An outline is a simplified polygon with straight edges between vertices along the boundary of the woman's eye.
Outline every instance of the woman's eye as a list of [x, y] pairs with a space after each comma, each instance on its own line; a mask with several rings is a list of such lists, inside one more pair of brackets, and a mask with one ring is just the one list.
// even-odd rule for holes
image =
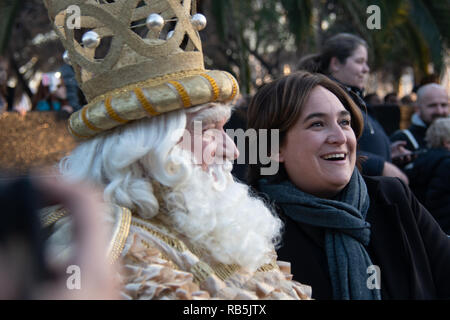
[[350, 120], [342, 120], [340, 123], [341, 125], [346, 126], [350, 126], [351, 123]]
[[321, 122], [317, 121], [319, 122], [314, 122], [309, 126], [312, 127], [323, 127], [323, 122]]

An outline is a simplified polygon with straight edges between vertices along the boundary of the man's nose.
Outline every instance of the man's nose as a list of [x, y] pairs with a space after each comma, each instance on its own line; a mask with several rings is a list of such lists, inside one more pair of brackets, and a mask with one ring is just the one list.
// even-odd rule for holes
[[221, 144], [219, 143], [217, 147], [216, 154], [217, 157], [221, 157], [224, 159], [230, 160], [234, 160], [238, 158], [239, 156], [239, 152], [233, 140], [223, 131], [221, 134], [222, 134], [222, 139], [223, 143]]

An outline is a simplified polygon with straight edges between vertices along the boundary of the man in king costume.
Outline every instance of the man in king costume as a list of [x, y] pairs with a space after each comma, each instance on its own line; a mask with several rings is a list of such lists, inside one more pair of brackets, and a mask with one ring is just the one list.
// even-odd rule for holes
[[[121, 263], [122, 296], [126, 299], [308, 299], [311, 294], [310, 287], [291, 280], [289, 263], [277, 261], [274, 247], [280, 239], [282, 223], [261, 200], [250, 195], [248, 187], [233, 180], [231, 173], [232, 162], [238, 155], [235, 143], [224, 133], [223, 126], [230, 117], [230, 103], [238, 93], [237, 81], [228, 72], [204, 69], [199, 31], [206, 26], [205, 16], [196, 13], [196, 3], [191, 0], [118, 0], [111, 3], [93, 0], [45, 0], [51, 20], [66, 50], [65, 57], [74, 69], [79, 83], [89, 103], [70, 117], [68, 126], [72, 135], [83, 142], [60, 163], [61, 174], [71, 179], [90, 182], [101, 188], [107, 206], [110, 240], [107, 253], [111, 263]], [[55, 261], [66, 261], [70, 255], [70, 213], [60, 206], [43, 209], [43, 224], [52, 230], [49, 242], [51, 255]], [[79, 29], [69, 27], [77, 22], [67, 9], [74, 5], [80, 9]]]

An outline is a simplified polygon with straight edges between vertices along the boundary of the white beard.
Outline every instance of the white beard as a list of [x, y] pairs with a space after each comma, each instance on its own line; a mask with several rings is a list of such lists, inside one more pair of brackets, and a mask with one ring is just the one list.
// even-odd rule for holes
[[[209, 172], [202, 171], [201, 167], [192, 165], [192, 171], [188, 179], [170, 189], [173, 191], [163, 195], [165, 204], [169, 212], [162, 219], [169, 223], [180, 233], [187, 237], [194, 246], [207, 250], [214, 260], [227, 264], [236, 264], [254, 271], [260, 266], [273, 260], [275, 246], [280, 239], [281, 220], [273, 215], [262, 200], [249, 195], [249, 189], [246, 185], [236, 182], [231, 174], [232, 164], [228, 160], [225, 164], [210, 166]], [[173, 152], [189, 161], [189, 155], [176, 146]]]

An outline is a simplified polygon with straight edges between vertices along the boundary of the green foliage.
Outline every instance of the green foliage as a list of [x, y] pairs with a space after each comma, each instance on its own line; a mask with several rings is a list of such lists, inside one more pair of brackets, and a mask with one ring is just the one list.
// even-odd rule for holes
[[[396, 78], [400, 76], [405, 67], [413, 67], [417, 79], [427, 75], [429, 63], [433, 63], [436, 73], [443, 70], [443, 52], [450, 44], [450, 0], [277, 0], [213, 0], [212, 5], [220, 36], [240, 58], [232, 62], [241, 72], [245, 79], [244, 87], [246, 92], [256, 85], [254, 79], [250, 78], [251, 72], [250, 57], [255, 58], [272, 78], [279, 76], [282, 72], [282, 66], [287, 63], [295, 67], [295, 62], [303, 55], [316, 52], [326, 38], [339, 32], [349, 32], [358, 34], [367, 40], [372, 70], [390, 74]], [[381, 30], [369, 30], [366, 25], [369, 15], [366, 11], [369, 5], [378, 5], [381, 10]], [[323, 21], [327, 23], [329, 28], [320, 28]]]
[[16, 15], [18, 10], [20, 1], [18, 0], [2, 0], [0, 3], [0, 55], [3, 55], [5, 51], [9, 41], [11, 33], [12, 26]]

